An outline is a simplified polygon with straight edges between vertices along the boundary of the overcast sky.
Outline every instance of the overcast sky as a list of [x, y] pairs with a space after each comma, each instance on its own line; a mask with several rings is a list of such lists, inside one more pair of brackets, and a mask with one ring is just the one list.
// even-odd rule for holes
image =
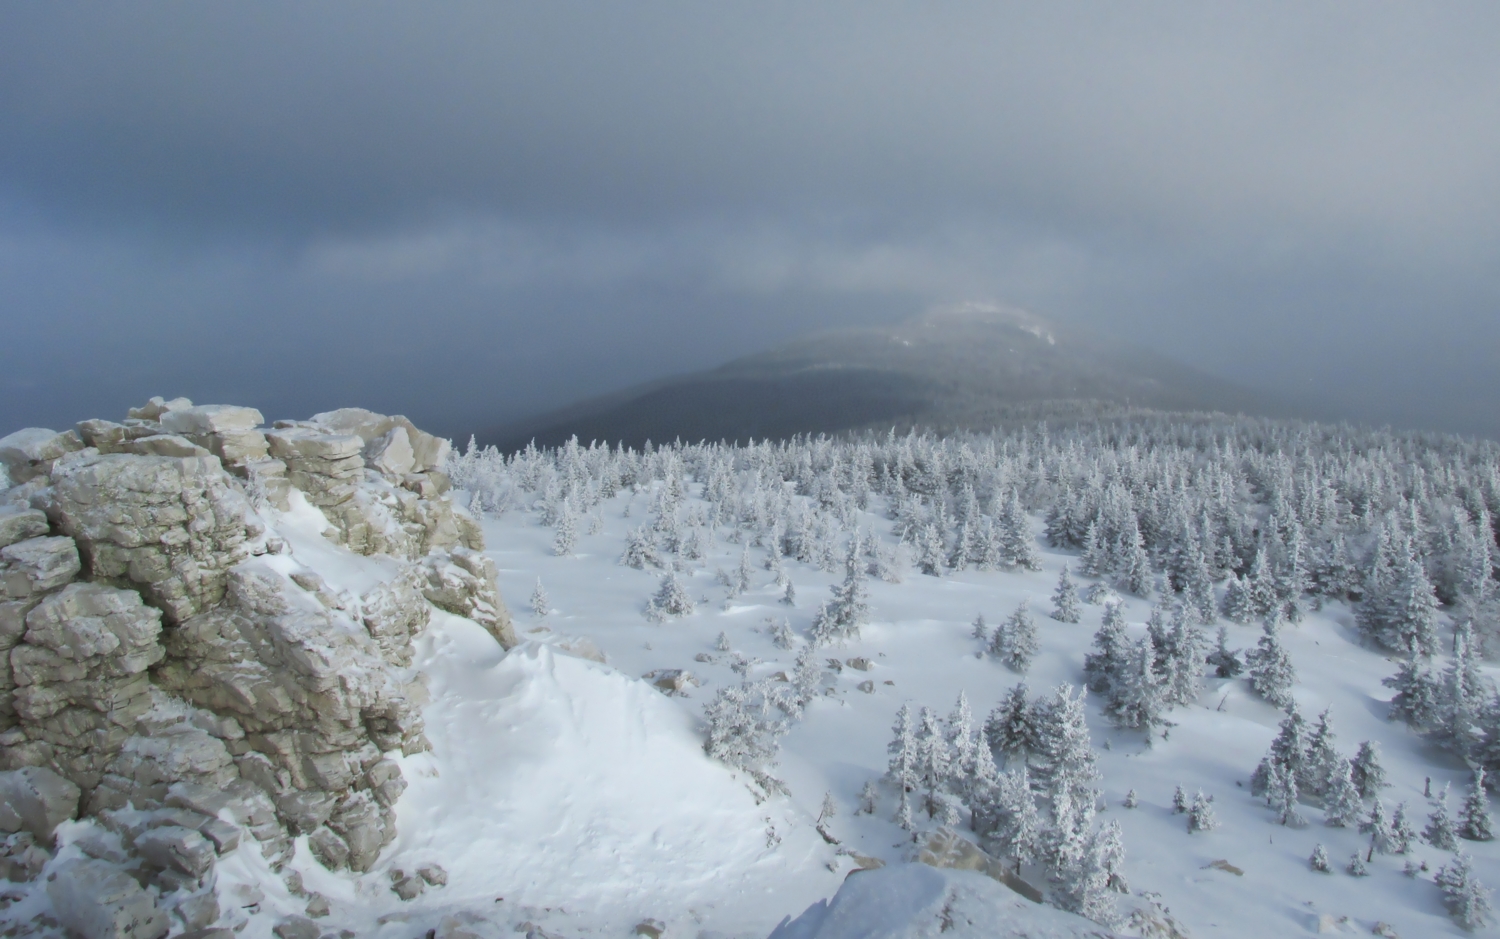
[[1131, 339], [1230, 379], [1298, 394], [1354, 417], [1500, 435], [1500, 3], [1309, 3], [685, 2], [76, 4], [57, 1], [0, 6], [0, 430], [115, 415], [152, 393], [260, 405], [270, 419], [352, 404], [398, 412], [450, 435], [672, 372], [711, 366], [813, 328], [904, 319], [935, 303], [992, 299]]

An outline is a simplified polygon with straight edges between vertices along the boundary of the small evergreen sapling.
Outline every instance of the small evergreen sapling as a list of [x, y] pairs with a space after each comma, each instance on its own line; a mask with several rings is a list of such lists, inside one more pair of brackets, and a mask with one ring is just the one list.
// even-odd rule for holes
[[1216, 648], [1209, 658], [1209, 663], [1214, 666], [1217, 677], [1227, 679], [1238, 677], [1244, 670], [1244, 664], [1238, 651], [1229, 649], [1227, 645], [1227, 628], [1221, 625], [1218, 630]]
[[1475, 769], [1471, 783], [1460, 811], [1458, 831], [1459, 836], [1467, 840], [1478, 841], [1488, 841], [1494, 838], [1493, 826], [1488, 808], [1488, 798], [1484, 787], [1485, 773], [1482, 767]]
[[1081, 616], [1080, 604], [1076, 588], [1069, 575], [1069, 567], [1065, 564], [1061, 572], [1057, 586], [1052, 598], [1053, 606], [1051, 618], [1062, 623], [1079, 623]]
[[1296, 673], [1290, 656], [1279, 641], [1279, 626], [1276, 621], [1268, 619], [1265, 623], [1263, 634], [1257, 643], [1257, 648], [1251, 653], [1250, 670], [1250, 682], [1253, 689], [1270, 703], [1279, 708], [1289, 707], [1293, 702], [1291, 690], [1296, 680]]
[[1446, 784], [1443, 789], [1433, 801], [1433, 807], [1423, 834], [1428, 843], [1441, 850], [1454, 851], [1458, 850], [1457, 833], [1448, 809], [1448, 788]]
[[1387, 787], [1386, 772], [1380, 762], [1378, 744], [1371, 741], [1362, 742], [1352, 763], [1352, 779], [1362, 799], [1371, 799], [1376, 797], [1381, 789]]
[[539, 578], [530, 598], [530, 604], [533, 614], [539, 618], [545, 617], [550, 611], [550, 600]]
[[648, 601], [646, 614], [647, 618], [658, 622], [670, 616], [682, 616], [691, 615], [695, 608], [690, 596], [677, 576], [675, 568], [666, 572], [661, 579], [657, 593]]
[[1135, 809], [1138, 805], [1138, 796], [1135, 789], [1131, 788], [1127, 792], [1121, 805], [1127, 809]]
[[1325, 802], [1325, 823], [1331, 827], [1347, 827], [1357, 823], [1362, 806], [1358, 791], [1351, 778], [1351, 763], [1345, 758], [1340, 758], [1329, 778], [1329, 786], [1324, 798]]
[[1355, 877], [1363, 877], [1368, 876], [1368, 870], [1364, 859], [1359, 850], [1353, 852], [1350, 860], [1346, 866], [1347, 873]]
[[873, 781], [867, 779], [861, 791], [859, 807], [855, 814], [874, 815], [877, 809], [878, 791]]
[[1323, 844], [1317, 843], [1309, 859], [1309, 863], [1312, 870], [1324, 873], [1331, 873], [1331, 866], [1327, 852]]
[[1219, 822], [1213, 808], [1213, 800], [1211, 796], [1206, 796], [1200, 791], [1196, 792], [1193, 800], [1187, 811], [1189, 833], [1213, 831], [1219, 827]]
[[1036, 626], [1029, 612], [1028, 603], [1024, 599], [1005, 623], [997, 631], [997, 635], [1004, 635], [1004, 647], [1001, 657], [1003, 662], [1014, 671], [1024, 674], [1039, 649]]
[[1390, 822], [1386, 815], [1382, 801], [1377, 797], [1371, 806], [1368, 816], [1359, 826], [1359, 833], [1370, 835], [1372, 852], [1389, 853], [1392, 837], [1392, 831]]
[[1403, 855], [1408, 853], [1417, 836], [1408, 814], [1407, 803], [1403, 801], [1398, 804], [1391, 818], [1389, 845], [1389, 853]]
[[1480, 882], [1473, 872], [1471, 859], [1465, 852], [1459, 852], [1450, 862], [1438, 871], [1435, 880], [1443, 892], [1445, 904], [1455, 922], [1466, 930], [1476, 930], [1488, 924], [1492, 917], [1492, 910], [1489, 900], [1490, 891]]
[[1172, 805], [1174, 814], [1185, 813], [1188, 809], [1188, 801], [1184, 788], [1179, 785], [1175, 789], [1172, 799]]

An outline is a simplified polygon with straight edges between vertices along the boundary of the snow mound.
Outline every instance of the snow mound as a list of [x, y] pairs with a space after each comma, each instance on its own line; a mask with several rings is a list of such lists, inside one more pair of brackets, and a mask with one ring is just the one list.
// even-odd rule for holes
[[438, 614], [418, 650], [419, 667], [428, 676], [433, 699], [424, 711], [433, 751], [404, 760], [410, 787], [399, 803], [398, 862], [439, 861], [449, 872], [449, 886], [432, 899], [447, 906], [492, 906], [497, 898], [539, 911], [559, 910], [625, 929], [647, 917], [696, 932], [707, 928], [739, 935], [763, 935], [783, 916], [832, 891], [838, 882], [828, 866], [834, 855], [799, 809], [783, 797], [758, 803], [743, 781], [705, 755], [694, 720], [684, 708], [645, 684], [598, 663], [558, 654], [544, 644], [528, 643], [504, 654], [485, 630], [462, 618]]
[[942, 936], [946, 939], [1006, 939], [1010, 937], [1035, 939], [1103, 939], [1113, 934], [1086, 919], [1028, 901], [985, 875], [971, 871], [938, 869], [910, 862], [850, 875], [832, 899], [816, 902], [795, 920], [785, 921], [771, 934], [770, 939], [911, 939]]

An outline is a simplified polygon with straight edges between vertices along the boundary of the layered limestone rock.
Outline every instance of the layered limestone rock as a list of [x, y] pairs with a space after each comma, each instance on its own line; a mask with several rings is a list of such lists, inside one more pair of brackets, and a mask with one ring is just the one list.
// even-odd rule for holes
[[[330, 868], [369, 869], [396, 834], [393, 806], [406, 786], [393, 755], [426, 749], [420, 714], [426, 691], [411, 666], [413, 645], [435, 607], [477, 620], [508, 648], [516, 642], [476, 520], [447, 497], [447, 442], [417, 430], [407, 419], [350, 408], [268, 428], [255, 409], [154, 398], [122, 421], [86, 420], [70, 431], [27, 429], [0, 439], [0, 460], [12, 486], [0, 494], [0, 865], [14, 881], [48, 872], [47, 892], [76, 911], [69, 928], [86, 935], [155, 935], [210, 926], [220, 917], [213, 875], [216, 858], [251, 840], [277, 867], [290, 858], [294, 837], [305, 834], [313, 854]], [[300, 499], [324, 514], [329, 539], [359, 554], [390, 556], [373, 568], [395, 572], [361, 594], [335, 590], [290, 554], [275, 525]], [[75, 837], [87, 859], [51, 865], [54, 829], [73, 817], [92, 818], [97, 827]]]

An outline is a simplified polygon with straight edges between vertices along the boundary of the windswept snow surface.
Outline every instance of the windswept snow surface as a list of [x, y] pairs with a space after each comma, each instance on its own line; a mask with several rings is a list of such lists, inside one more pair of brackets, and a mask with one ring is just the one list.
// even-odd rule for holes
[[425, 715], [434, 750], [404, 761], [410, 787], [399, 805], [399, 857], [440, 862], [449, 872], [449, 885], [432, 896], [446, 906], [473, 907], [504, 897], [507, 903], [548, 911], [569, 931], [584, 926], [620, 935], [648, 917], [695, 934], [704, 929], [735, 935], [765, 935], [789, 909], [798, 909], [836, 889], [839, 881], [827, 866], [834, 853], [794, 804], [783, 798], [758, 805], [742, 781], [705, 756], [692, 714], [647, 684], [593, 662], [554, 653], [548, 646], [530, 642], [504, 655], [485, 630], [466, 620], [439, 614], [424, 641], [418, 664], [428, 676], [433, 697]]
[[[1248, 794], [1249, 778], [1285, 715], [1252, 693], [1245, 679], [1208, 679], [1196, 705], [1169, 712], [1170, 735], [1148, 748], [1139, 732], [1112, 729], [1091, 697], [1087, 715], [1100, 766], [1105, 820], [1121, 822], [1127, 854], [1124, 871], [1133, 891], [1153, 893], [1194, 936], [1257, 937], [1317, 933], [1320, 922], [1367, 935], [1382, 921], [1403, 937], [1466, 936], [1448, 917], [1431, 874], [1453, 856], [1419, 841], [1408, 856], [1375, 854], [1364, 879], [1343, 872], [1352, 852], [1366, 853], [1370, 839], [1353, 828], [1327, 828], [1316, 805], [1303, 806], [1309, 827], [1280, 827], [1263, 801]], [[784, 740], [778, 774], [806, 815], [816, 816], [825, 793], [831, 793], [840, 813], [826, 826], [847, 848], [894, 864], [911, 856], [911, 836], [892, 823], [894, 793], [884, 784], [875, 816], [854, 815], [862, 785], [884, 774], [893, 718], [904, 701], [948, 715], [960, 690], [967, 692], [977, 724], [1017, 681], [1026, 681], [1033, 696], [1064, 682], [1081, 685], [1083, 657], [1101, 623], [1104, 606], [1084, 604], [1081, 624], [1062, 624], [1046, 617], [1062, 564], [1078, 565], [1075, 553], [1041, 547], [1042, 571], [963, 571], [932, 578], [907, 567], [903, 584], [869, 582], [873, 618], [858, 640], [820, 650], [820, 658], [869, 658], [874, 668], [824, 673], [828, 694], [815, 700]], [[735, 569], [744, 546], [718, 535], [681, 577], [697, 606], [695, 614], [655, 624], [641, 614], [662, 573], [619, 565], [627, 532], [650, 518], [647, 494], [624, 493], [603, 504], [600, 532], [580, 535], [573, 556], [552, 555], [553, 531], [519, 509], [485, 521], [486, 539], [520, 635], [539, 642], [586, 635], [629, 677], [664, 668], [688, 668], [704, 683], [677, 702], [698, 714], [719, 687], [743, 680], [729, 668], [736, 652], [752, 661], [748, 677], [761, 678], [790, 668], [817, 607], [839, 577], [788, 558], [783, 562], [796, 589], [797, 606], [785, 605], [757, 547], [753, 589], [731, 600], [713, 571]], [[1349, 608], [1332, 603], [1281, 634], [1297, 668], [1296, 701], [1309, 722], [1330, 707], [1339, 751], [1351, 758], [1362, 740], [1378, 741], [1392, 785], [1381, 794], [1388, 814], [1403, 800], [1418, 830], [1426, 824], [1425, 776], [1435, 792], [1451, 782], [1450, 811], [1456, 813], [1470, 776], [1463, 764], [1386, 718], [1390, 693], [1380, 681], [1397, 670], [1397, 661], [1360, 644]], [[1042, 647], [1027, 674], [1019, 675], [978, 651], [970, 629], [981, 612], [992, 627], [1029, 599]], [[1170, 802], [1178, 785], [1214, 796], [1220, 829], [1191, 835]], [[1462, 842], [1484, 884], [1500, 886], [1500, 842]], [[789, 894], [809, 886], [794, 875], [767, 905], [796, 917], [807, 905]], [[884, 505], [876, 498], [860, 521], [866, 531], [894, 544]], [[1125, 595], [1124, 613], [1133, 636], [1143, 635], [1151, 601]], [[774, 646], [766, 618], [789, 618], [799, 645], [790, 651]], [[1253, 648], [1261, 629], [1227, 622], [1231, 648]], [[539, 578], [551, 599], [551, 612], [539, 618], [524, 607]], [[1327, 847], [1335, 873], [1313, 873], [1307, 860], [1318, 842]], [[1401, 873], [1408, 858], [1430, 867], [1417, 879]], [[1126, 810], [1120, 803], [1131, 788], [1138, 790], [1139, 808]], [[831, 896], [838, 881], [823, 876], [815, 881]], [[731, 652], [716, 649], [720, 631], [729, 637]], [[725, 910], [737, 888], [723, 884]], [[1211, 866], [1223, 859], [1240, 874]], [[868, 679], [874, 693], [857, 690]]]

